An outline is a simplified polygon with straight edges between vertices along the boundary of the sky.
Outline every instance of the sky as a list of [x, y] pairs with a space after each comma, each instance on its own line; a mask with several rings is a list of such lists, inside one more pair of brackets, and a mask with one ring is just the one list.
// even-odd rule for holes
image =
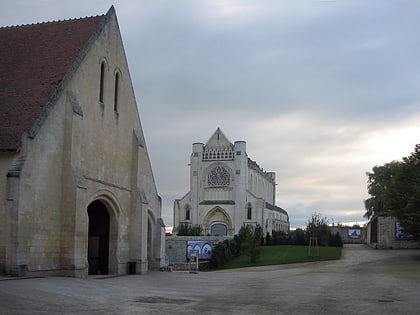
[[330, 0], [150, 0], [122, 1], [0, 0], [0, 26], [8, 26], [105, 14], [112, 4], [116, 10], [137, 102], [158, 191], [163, 200], [162, 217], [168, 227], [173, 225], [173, 201], [189, 192], [189, 165], [193, 142], [206, 142], [219, 126], [230, 141], [246, 141], [248, 156], [266, 170], [276, 172], [276, 204], [289, 212], [291, 228], [304, 227], [313, 213], [319, 213], [331, 223], [365, 223], [363, 199], [368, 198], [366, 173], [374, 167], [410, 155], [420, 138], [420, 1]]

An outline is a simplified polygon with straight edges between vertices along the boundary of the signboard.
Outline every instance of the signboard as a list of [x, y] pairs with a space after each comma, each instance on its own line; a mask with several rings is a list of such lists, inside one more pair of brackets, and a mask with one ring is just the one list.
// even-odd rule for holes
[[348, 237], [351, 238], [356, 239], [360, 239], [362, 234], [362, 230], [360, 229], [349, 229], [348, 232]]
[[190, 252], [189, 261], [189, 269], [190, 273], [197, 273], [199, 269], [199, 255], [198, 251], [193, 250]]
[[405, 233], [404, 229], [400, 224], [398, 221], [395, 224], [395, 238], [398, 240], [405, 240], [412, 239], [413, 237], [413, 236], [407, 233]]
[[210, 260], [212, 252], [212, 242], [210, 241], [195, 241], [191, 240], [193, 241], [187, 241], [186, 253], [186, 257], [188, 261], [189, 260], [191, 251], [197, 251], [198, 253], [198, 258], [201, 260]]
[[360, 229], [349, 229], [348, 232], [348, 237], [354, 239], [360, 239], [362, 235], [362, 230]]

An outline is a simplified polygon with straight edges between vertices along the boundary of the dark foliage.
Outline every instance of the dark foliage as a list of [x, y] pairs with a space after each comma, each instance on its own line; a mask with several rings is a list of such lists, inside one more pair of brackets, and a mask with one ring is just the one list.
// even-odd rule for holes
[[234, 239], [226, 240], [215, 245], [213, 249], [211, 258], [209, 262], [209, 269], [216, 269], [225, 264], [230, 260], [240, 255], [240, 247], [238, 244], [238, 238], [234, 236]]
[[402, 159], [402, 161], [394, 161], [381, 166], [375, 166], [372, 173], [367, 173], [368, 179], [368, 192], [371, 197], [365, 200], [365, 205], [366, 211], [365, 216], [369, 219], [375, 215], [385, 213], [396, 217], [406, 232], [416, 237], [420, 237], [420, 144], [417, 144], [413, 153], [409, 156]]
[[198, 236], [202, 235], [202, 229], [200, 225], [192, 225], [188, 223], [180, 223], [177, 234], [179, 236]]

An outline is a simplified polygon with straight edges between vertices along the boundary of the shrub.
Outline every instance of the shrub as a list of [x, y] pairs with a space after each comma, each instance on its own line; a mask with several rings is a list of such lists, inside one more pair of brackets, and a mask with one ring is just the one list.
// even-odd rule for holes
[[327, 245], [334, 247], [343, 247], [343, 243], [341, 238], [338, 232], [334, 235], [330, 232], [329, 244]]
[[180, 223], [177, 234], [179, 236], [198, 236], [202, 235], [202, 229], [200, 225], [193, 225], [189, 223], [185, 223], [184, 221], [184, 223]]
[[212, 269], [216, 269], [225, 264], [233, 258], [239, 255], [240, 253], [237, 242], [237, 238], [236, 240], [235, 238], [230, 240], [226, 240], [215, 245], [213, 249], [211, 258], [209, 262], [209, 268]]
[[241, 241], [240, 247], [244, 255], [249, 256], [252, 263], [257, 261], [260, 254], [261, 250], [260, 246], [262, 237], [262, 230], [259, 226], [253, 227], [249, 225], [246, 225], [241, 227], [239, 234]]

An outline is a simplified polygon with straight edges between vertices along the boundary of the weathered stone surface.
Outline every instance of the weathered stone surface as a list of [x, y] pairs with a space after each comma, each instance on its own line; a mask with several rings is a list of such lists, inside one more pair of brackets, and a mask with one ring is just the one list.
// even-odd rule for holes
[[[98, 201], [109, 215], [109, 235], [107, 252], [101, 250], [107, 261], [107, 274], [126, 274], [128, 261], [136, 261], [138, 273], [145, 273], [150, 267], [158, 268], [164, 258], [164, 228], [159, 220], [161, 216], [161, 201], [157, 192], [141, 125], [137, 106], [115, 11], [111, 8], [79, 54], [46, 108], [29, 135], [23, 133], [21, 147], [18, 151], [0, 153], [0, 250], [0, 270], [14, 275], [31, 274], [41, 275], [52, 274], [86, 277], [88, 272], [89, 224], [88, 207]], [[99, 101], [99, 87], [103, 68], [103, 99]], [[115, 81], [118, 73], [118, 106], [115, 105]], [[147, 197], [147, 204], [140, 199], [139, 190]]]

